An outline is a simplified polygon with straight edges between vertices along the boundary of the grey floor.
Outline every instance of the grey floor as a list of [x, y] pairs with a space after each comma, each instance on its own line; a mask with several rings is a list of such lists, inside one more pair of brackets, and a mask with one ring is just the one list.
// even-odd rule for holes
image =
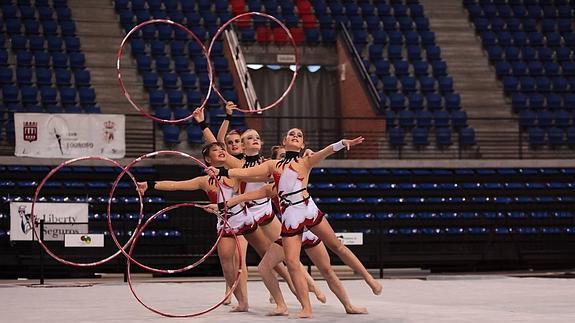
[[[354, 304], [368, 307], [369, 315], [345, 315], [342, 307], [323, 281], [318, 282], [328, 297], [327, 304], [321, 304], [313, 299], [314, 315], [310, 322], [575, 322], [575, 279], [547, 278], [517, 278], [500, 275], [435, 276], [431, 275], [424, 279], [383, 279], [384, 293], [375, 297], [361, 280], [344, 280], [344, 284]], [[72, 287], [83, 281], [47, 281], [47, 287], [29, 287], [34, 281], [0, 281], [0, 322], [155, 322], [182, 319], [168, 319], [151, 312], [137, 303], [126, 285], [117, 279], [86, 282], [85, 287]], [[135, 285], [143, 300], [158, 309], [183, 314], [199, 311], [217, 302], [223, 293], [223, 282], [208, 282], [152, 280], [145, 279]], [[268, 294], [261, 281], [249, 281], [250, 313], [229, 313], [230, 306], [222, 306], [203, 316], [185, 320], [197, 322], [223, 322], [231, 320], [235, 323], [250, 322], [288, 322], [287, 317], [268, 317], [264, 315], [274, 307], [268, 303]], [[297, 310], [296, 298], [281, 284], [292, 313]]]

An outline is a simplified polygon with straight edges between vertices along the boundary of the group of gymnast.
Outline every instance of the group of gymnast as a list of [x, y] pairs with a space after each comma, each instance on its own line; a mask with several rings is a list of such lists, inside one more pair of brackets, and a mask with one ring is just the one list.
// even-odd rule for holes
[[[319, 270], [331, 290], [344, 306], [347, 314], [366, 314], [368, 309], [352, 305], [343, 285], [331, 267], [327, 247], [355, 272], [361, 275], [376, 296], [382, 293], [383, 286], [371, 276], [358, 258], [337, 238], [324, 213], [320, 211], [307, 191], [310, 170], [320, 162], [336, 152], [362, 143], [363, 136], [351, 140], [343, 139], [316, 152], [308, 151], [304, 154], [305, 144], [303, 132], [297, 128], [289, 129], [280, 146], [273, 146], [271, 159], [264, 158], [261, 153], [263, 143], [257, 130], [249, 129], [241, 133], [234, 130], [228, 132], [232, 112], [235, 107], [234, 103], [226, 102], [226, 117], [215, 137], [205, 122], [203, 109], [198, 108], [193, 113], [193, 117], [202, 129], [207, 143], [201, 151], [207, 166], [206, 175], [182, 181], [150, 181], [138, 183], [138, 189], [143, 194], [150, 191], [203, 190], [208, 196], [211, 203], [206, 210], [215, 214], [227, 211], [227, 222], [220, 218], [217, 223], [217, 233], [223, 232], [217, 251], [228, 290], [235, 283], [237, 271], [237, 247], [234, 235], [238, 236], [239, 246], [243, 260], [238, 284], [233, 292], [238, 304], [232, 308], [232, 312], [245, 312], [249, 310], [247, 291], [247, 274], [245, 258], [248, 244], [252, 246], [261, 258], [258, 270], [276, 308], [268, 313], [275, 316], [288, 315], [288, 307], [281, 291], [276, 273], [283, 278], [300, 303], [301, 309], [289, 317], [310, 318], [313, 314], [308, 292], [313, 292], [320, 302], [325, 303], [326, 298], [300, 261], [300, 253], [302, 246], [310, 259]], [[224, 304], [230, 304], [231, 300], [227, 299]]]

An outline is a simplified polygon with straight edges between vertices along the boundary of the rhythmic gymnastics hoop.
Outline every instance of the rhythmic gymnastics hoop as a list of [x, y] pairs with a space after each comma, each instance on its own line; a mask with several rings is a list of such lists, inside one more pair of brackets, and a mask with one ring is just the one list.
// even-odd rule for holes
[[[223, 230], [218, 234], [218, 238], [214, 244], [205, 255], [194, 263], [177, 269], [166, 269], [156, 268], [143, 264], [132, 257], [130, 252], [128, 254], [117, 239], [115, 233], [111, 220], [111, 202], [118, 184], [125, 173], [129, 173], [129, 170], [142, 160], [160, 155], [174, 155], [190, 159], [205, 169], [207, 166], [202, 162], [196, 158], [188, 154], [177, 151], [166, 150], [164, 151], [158, 151], [142, 155], [134, 160], [124, 167], [122, 172], [117, 177], [113, 183], [109, 193], [108, 205], [107, 206], [107, 219], [108, 229], [111, 234], [111, 238], [118, 248], [120, 252], [132, 262], [141, 268], [155, 273], [170, 274], [185, 272], [199, 265], [216, 250], [217, 246], [223, 234]], [[169, 206], [163, 209], [150, 218], [145, 222], [144, 227], [147, 227], [152, 220], [158, 215], [173, 209], [174, 207]], [[203, 208], [202, 205], [194, 203], [184, 203], [177, 206], [194, 206], [199, 208]], [[224, 216], [223, 220], [227, 225], [227, 205], [224, 210]], [[221, 194], [221, 189], [218, 180], [215, 181], [219, 191]], [[225, 203], [225, 199], [222, 193], [222, 198]]]
[[132, 106], [143, 115], [148, 118], [161, 123], [170, 124], [176, 124], [188, 121], [194, 116], [191, 114], [186, 117], [179, 119], [171, 120], [159, 118], [149, 113], [132, 100], [132, 98], [123, 81], [121, 70], [121, 61], [123, 54], [123, 50], [126, 43], [132, 34], [147, 25], [158, 23], [168, 24], [179, 28], [186, 31], [200, 46], [208, 62], [207, 66], [208, 70], [209, 86], [206, 96], [199, 108], [204, 108], [206, 105], [210, 96], [214, 84], [212, 63], [210, 63], [206, 48], [200, 39], [191, 31], [183, 25], [167, 19], [151, 19], [137, 25], [129, 31], [123, 39], [117, 53], [117, 77], [121, 88], [124, 95]]
[[[258, 12], [247, 12], [238, 15], [229, 20], [221, 26], [213, 36], [208, 49], [207, 56], [209, 65], [211, 65], [211, 61], [209, 58], [211, 54], [214, 44], [218, 37], [222, 34], [226, 27], [235, 21], [247, 16], [261, 16], [270, 19], [279, 25], [287, 34], [294, 49], [295, 55], [295, 69], [293, 72], [291, 80], [288, 86], [282, 95], [275, 101], [269, 105], [260, 109], [255, 110], [236, 108], [234, 109], [244, 113], [259, 113], [275, 107], [284, 99], [291, 90], [296, 80], [299, 68], [299, 54], [297, 49], [297, 45], [293, 36], [287, 26], [275, 17], [266, 13]], [[227, 101], [216, 87], [214, 83], [213, 86], [214, 91], [224, 103]]]
[[[112, 255], [108, 257], [98, 261], [87, 263], [73, 262], [60, 257], [50, 250], [41, 238], [37, 230], [37, 225], [35, 219], [35, 208], [39, 194], [45, 184], [53, 175], [64, 167], [73, 163], [86, 160], [95, 160], [106, 161], [123, 170], [122, 174], [127, 174], [137, 188], [137, 183], [132, 173], [126, 171], [122, 165], [115, 161], [106, 157], [94, 156], [84, 156], [65, 161], [50, 171], [42, 180], [36, 189], [31, 207], [30, 222], [32, 223], [33, 233], [37, 238], [38, 242], [49, 255], [57, 261], [63, 264], [78, 267], [89, 267], [103, 264], [111, 260], [120, 254], [134, 240], [137, 230], [141, 224], [143, 216], [143, 209], [142, 196], [138, 190], [138, 193], [140, 204], [140, 209], [139, 218], [136, 229], [127, 242], [123, 245], [118, 246], [119, 250]], [[111, 236], [115, 237], [115, 233], [113, 231]], [[108, 220], [110, 217], [110, 213], [108, 212]], [[112, 202], [109, 199], [109, 204]]]
[[[140, 304], [149, 310], [155, 313], [166, 317], [177, 318], [193, 317], [205, 314], [215, 309], [225, 302], [225, 301], [233, 292], [237, 286], [241, 277], [242, 269], [242, 260], [239, 240], [236, 234], [233, 232], [233, 236], [236, 241], [236, 250], [239, 261], [237, 274], [234, 283], [229, 290], [219, 302], [204, 310], [187, 314], [174, 314], [161, 311], [145, 303], [137, 294], [133, 286], [131, 276], [131, 262], [137, 263], [133, 258], [132, 254], [136, 244], [144, 229], [159, 215], [170, 210], [184, 206], [192, 206], [199, 207], [199, 205], [192, 203], [181, 203], [167, 207], [157, 212], [146, 221], [137, 231], [136, 238], [130, 247], [127, 256], [127, 279], [130, 290], [133, 295]], [[211, 255], [219, 242], [224, 232], [224, 229], [222, 229], [214, 246], [211, 250], [192, 266], [187, 266], [185, 270], [170, 272], [173, 273], [188, 270], [198, 265]], [[141, 268], [147, 269], [148, 267], [138, 263]], [[153, 269], [156, 272], [164, 272]]]

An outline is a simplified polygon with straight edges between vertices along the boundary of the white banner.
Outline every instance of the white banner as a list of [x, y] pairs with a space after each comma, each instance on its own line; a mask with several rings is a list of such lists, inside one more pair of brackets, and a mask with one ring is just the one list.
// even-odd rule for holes
[[97, 114], [58, 114], [36, 113], [15, 113], [15, 130], [16, 138], [15, 155], [21, 157], [58, 158], [69, 158], [85, 156], [103, 156], [111, 158], [122, 158], [125, 154], [125, 115]]
[[[44, 240], [49, 241], [64, 241], [65, 234], [77, 234], [88, 233], [88, 203], [36, 203], [34, 212], [36, 221], [45, 220], [44, 233]], [[30, 220], [30, 216], [32, 203], [28, 202], [10, 202], [10, 240], [13, 241], [31, 241], [33, 236]]]
[[65, 234], [65, 247], [104, 247], [104, 234]]
[[344, 245], [363, 245], [363, 233], [359, 232], [360, 233], [354, 233], [347, 232], [343, 233], [335, 233], [337, 238], [341, 240]]

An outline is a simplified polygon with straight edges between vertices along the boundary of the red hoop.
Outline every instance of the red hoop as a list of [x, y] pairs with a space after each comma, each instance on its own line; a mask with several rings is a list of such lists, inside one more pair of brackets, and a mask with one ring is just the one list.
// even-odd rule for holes
[[[161, 269], [148, 266], [143, 264], [132, 257], [131, 254], [127, 253], [115, 236], [111, 220], [111, 202], [118, 183], [125, 173], [129, 173], [129, 170], [142, 160], [159, 155], [174, 155], [179, 156], [193, 160], [195, 162], [205, 169], [207, 166], [202, 162], [196, 158], [185, 153], [177, 151], [157, 151], [143, 155], [135, 159], [123, 168], [123, 170], [117, 177], [110, 189], [107, 210], [107, 219], [108, 229], [111, 235], [113, 241], [119, 249], [120, 252], [132, 262], [141, 268], [156, 273], [171, 274], [184, 272], [195, 267], [200, 264], [209, 256], [214, 252], [223, 234], [223, 230], [219, 234], [217, 239], [206, 255], [194, 263], [178, 269]], [[160, 214], [182, 206], [191, 206], [203, 208], [202, 206], [195, 203], [182, 203], [175, 206], [169, 206], [159, 211], [151, 217], [145, 222], [143, 227], [147, 227], [151, 221]], [[225, 215], [223, 220], [227, 222], [227, 210], [223, 210]], [[215, 182], [221, 194], [221, 190], [217, 179]], [[222, 193], [221, 197], [225, 200]], [[140, 232], [144, 231], [140, 228]], [[139, 233], [134, 234], [139, 235]]]
[[[134, 184], [137, 188], [137, 183], [132, 173], [124, 169], [124, 167], [114, 160], [105, 157], [93, 156], [86, 156], [68, 160], [62, 163], [48, 173], [41, 181], [36, 189], [32, 204], [30, 218], [31, 225], [33, 229], [33, 234], [37, 237], [38, 241], [44, 250], [53, 258], [60, 263], [76, 267], [89, 267], [103, 264], [119, 255], [134, 240], [135, 234], [142, 223], [143, 206], [141, 193], [137, 192], [139, 197], [140, 205], [140, 215], [136, 229], [127, 242], [123, 245], [118, 245], [119, 249], [116, 253], [104, 259], [89, 263], [80, 263], [67, 260], [58, 256], [50, 250], [42, 240], [37, 230], [37, 226], [34, 212], [39, 193], [45, 184], [47, 180], [53, 176], [57, 172], [64, 167], [75, 162], [87, 160], [97, 160], [109, 162], [123, 170], [122, 174], [127, 173]], [[112, 237], [115, 238], [115, 234], [112, 230]], [[110, 213], [108, 213], [108, 220], [110, 217]], [[112, 202], [109, 199], [109, 204]]]
[[[166, 272], [164, 271], [159, 271], [155, 269], [141, 264], [135, 261], [132, 256], [133, 250], [142, 232], [157, 216], [169, 210], [184, 206], [191, 206], [200, 207], [193, 203], [182, 203], [168, 207], [157, 212], [144, 223], [137, 231], [136, 237], [127, 254], [127, 279], [130, 290], [138, 302], [143, 306], [153, 312], [166, 317], [180, 317], [180, 318], [197, 316], [205, 314], [215, 309], [225, 302], [225, 301], [233, 292], [237, 286], [241, 277], [242, 267], [242, 260], [239, 240], [235, 232], [233, 235], [236, 242], [236, 250], [239, 261], [236, 279], [230, 289], [219, 302], [207, 309], [193, 313], [187, 314], [174, 314], [161, 311], [150, 306], [143, 302], [134, 289], [131, 278], [131, 262], [133, 261], [141, 267], [156, 272]], [[188, 266], [184, 268], [185, 270], [172, 271], [168, 273], [176, 273], [186, 271], [193, 268], [201, 263], [214, 252], [225, 230], [221, 230], [217, 240], [212, 249], [193, 265]]]
[[214, 84], [212, 64], [211, 64], [205, 47], [202, 42], [194, 33], [184, 26], [178, 23], [165, 19], [153, 19], [141, 23], [132, 28], [123, 39], [118, 50], [117, 57], [117, 75], [119, 83], [124, 95], [128, 100], [130, 104], [144, 116], [155, 121], [167, 124], [175, 124], [188, 121], [194, 116], [191, 114], [184, 118], [173, 120], [162, 119], [152, 115], [139, 106], [134, 102], [125, 86], [122, 76], [121, 69], [121, 59], [123, 54], [123, 50], [127, 41], [132, 34], [147, 25], [157, 23], [162, 23], [172, 25], [184, 30], [199, 44], [208, 62], [207, 66], [208, 70], [209, 86], [206, 96], [199, 108], [205, 107], [211, 94], [212, 88]]
[[[261, 16], [270, 19], [279, 25], [287, 34], [294, 49], [295, 55], [295, 69], [293, 72], [292, 78], [288, 86], [282, 95], [278, 99], [268, 106], [255, 110], [236, 108], [234, 109], [245, 113], [259, 113], [275, 107], [284, 99], [291, 90], [295, 82], [299, 68], [299, 55], [296, 42], [286, 25], [276, 18], [268, 14], [259, 12], [247, 12], [238, 15], [229, 20], [221, 26], [213, 36], [208, 49], [207, 54], [209, 65], [211, 65], [211, 60], [209, 60], [214, 44], [217, 39], [225, 29], [229, 25], [235, 21], [247, 16]], [[224, 103], [227, 101], [216, 87], [214, 83], [213, 85], [214, 91]]]

